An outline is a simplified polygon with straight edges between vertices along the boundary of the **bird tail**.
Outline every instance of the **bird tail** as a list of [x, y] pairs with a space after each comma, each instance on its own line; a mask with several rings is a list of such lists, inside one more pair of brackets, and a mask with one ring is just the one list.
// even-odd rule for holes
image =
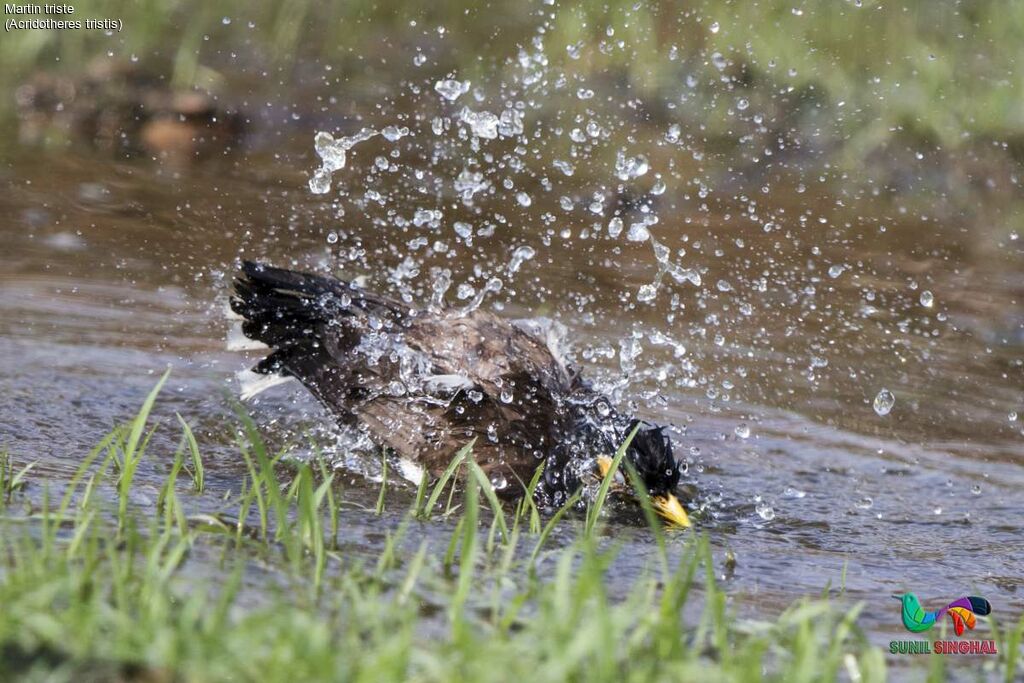
[[[302, 371], [324, 365], [328, 361], [329, 347], [336, 352], [344, 345], [346, 327], [337, 323], [375, 316], [383, 322], [393, 322], [405, 316], [403, 307], [392, 300], [369, 293], [350, 283], [330, 277], [272, 267], [264, 264], [246, 261], [234, 283], [234, 289], [229, 302], [231, 310], [242, 318], [241, 331], [245, 338], [269, 347], [271, 352], [251, 369], [258, 375], [294, 376], [305, 382], [309, 373]], [[248, 397], [282, 380], [263, 378], [255, 384], [243, 388], [243, 397]], [[353, 348], [358, 342], [358, 331], [348, 342]], [[363, 326], [347, 326], [354, 331]]]
[[991, 605], [989, 601], [983, 598], [975, 596], [968, 596], [966, 598], [971, 605], [971, 610], [976, 614], [980, 616], [985, 616], [991, 613]]
[[945, 607], [946, 611], [955, 608], [964, 608], [980, 616], [985, 616], [991, 613], [991, 603], [986, 599], [976, 596], [964, 596], [952, 602]]
[[976, 615], [983, 616], [991, 614], [991, 604], [986, 599], [975, 596], [964, 596], [946, 606], [945, 610], [953, 622], [955, 632], [958, 636], [962, 635], [965, 629], [974, 629], [976, 622]]

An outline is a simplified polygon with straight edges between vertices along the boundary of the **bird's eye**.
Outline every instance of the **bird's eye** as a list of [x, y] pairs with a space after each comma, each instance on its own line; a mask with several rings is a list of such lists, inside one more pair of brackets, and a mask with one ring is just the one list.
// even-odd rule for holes
[[671, 476], [673, 473], [673, 468], [668, 468], [665, 473], [666, 473], [667, 476]]

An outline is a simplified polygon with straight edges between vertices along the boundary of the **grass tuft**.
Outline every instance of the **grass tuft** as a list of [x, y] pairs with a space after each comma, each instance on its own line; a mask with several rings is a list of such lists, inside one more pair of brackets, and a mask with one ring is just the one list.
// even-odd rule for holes
[[586, 525], [585, 529], [588, 536], [593, 534], [607, 498], [608, 492], [628, 448], [641, 426], [637, 423], [615, 453], [609, 470], [605, 475], [600, 485], [595, 501], [588, 507]]
[[31, 469], [35, 466], [34, 462], [28, 464], [16, 471], [13, 463], [7, 450], [0, 452], [0, 509], [9, 504], [14, 493], [21, 490], [27, 482], [27, 476]]
[[[0, 669], [7, 678], [31, 680], [148, 679], [195, 681], [234, 679], [270, 681], [317, 680], [562, 680], [629, 681], [694, 680], [740, 681], [886, 680], [886, 661], [857, 626], [862, 604], [840, 608], [826, 600], [802, 599], [766, 625], [741, 620], [729, 613], [727, 596], [716, 582], [711, 545], [701, 534], [666, 535], [652, 509], [644, 510], [659, 547], [649, 572], [612, 591], [610, 570], [619, 553], [595, 533], [596, 514], [581, 522], [564, 516], [578, 501], [574, 498], [535, 531], [519, 525], [535, 511], [522, 505], [509, 530], [503, 508], [467, 446], [460, 450], [422, 507], [427, 484], [421, 485], [406, 517], [388, 537], [375, 564], [335, 548], [345, 516], [367, 511], [342, 505], [334, 475], [321, 463], [285, 464], [280, 455], [271, 457], [250, 418], [240, 413], [242, 484], [222, 513], [187, 514], [186, 502], [205, 493], [180, 478], [189, 441], [181, 422], [182, 439], [175, 453], [150, 453], [148, 416], [164, 376], [130, 426], [117, 428], [86, 455], [55, 507], [44, 484], [32, 517], [0, 516]], [[446, 548], [408, 541], [415, 525], [425, 524], [446, 490], [460, 500]], [[132, 471], [144, 457], [174, 459], [156, 505], [137, 501]], [[999, 675], [1009, 682], [1017, 675], [1024, 622], [1003, 630], [993, 626], [1001, 654]], [[9, 458], [2, 458], [6, 498], [26, 495], [33, 471], [22, 469], [16, 484]], [[544, 549], [556, 525], [566, 532], [558, 548]], [[462, 465], [468, 470], [459, 494], [452, 479]], [[492, 520], [484, 521], [482, 499], [491, 507]], [[254, 508], [259, 520], [257, 529], [247, 525]], [[95, 493], [106, 487], [115, 491], [111, 499]]]

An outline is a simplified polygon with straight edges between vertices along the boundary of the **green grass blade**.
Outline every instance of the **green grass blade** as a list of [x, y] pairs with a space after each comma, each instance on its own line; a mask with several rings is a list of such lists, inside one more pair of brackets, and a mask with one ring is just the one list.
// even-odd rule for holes
[[124, 452], [126, 463], [134, 458], [138, 446], [150, 414], [157, 397], [172, 371], [168, 368], [154, 387], [149, 393], [137, 415], [132, 421]]
[[386, 452], [382, 450], [381, 457], [381, 483], [375, 510], [377, 515], [380, 516], [384, 510], [388, 476], [388, 466]]
[[467, 462], [470, 471], [476, 480], [488, 501], [496, 520], [499, 529], [502, 535], [503, 541], [507, 543], [509, 536], [503, 509], [497, 497], [494, 487], [486, 475], [477, 463], [470, 458]]
[[205, 488], [205, 477], [204, 468], [197, 441], [191, 428], [181, 415], [176, 413], [177, 418], [182, 427], [183, 433], [190, 451], [192, 464], [190, 472], [192, 476], [194, 490], [198, 493], [202, 493]]
[[630, 444], [640, 428], [640, 423], [638, 422], [617, 450], [610, 467], [600, 486], [594, 502], [588, 510], [585, 529], [586, 536], [592, 535], [596, 526], [607, 497], [610, 486]]
[[472, 451], [476, 439], [474, 437], [468, 444], [458, 451], [442, 474], [435, 485], [424, 510], [425, 517], [429, 519], [436, 504], [449, 480], [452, 478], [460, 464], [469, 456]]
[[649, 493], [642, 479], [631, 462], [625, 461], [625, 467], [628, 477], [638, 501], [641, 506], [645, 519], [650, 530], [655, 539], [659, 552], [659, 559], [661, 564], [663, 577], [667, 578], [670, 573], [663, 524], [652, 506]]
[[571, 510], [579, 501], [581, 497], [581, 493], [578, 490], [559, 510], [555, 512], [544, 527], [530, 556], [528, 563], [531, 571], [535, 568], [537, 558], [547, 539], [555, 527], [567, 511]]

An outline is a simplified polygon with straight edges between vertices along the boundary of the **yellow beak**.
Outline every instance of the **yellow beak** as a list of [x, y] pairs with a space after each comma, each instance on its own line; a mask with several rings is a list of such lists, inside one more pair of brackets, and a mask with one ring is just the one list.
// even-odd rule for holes
[[691, 527], [691, 523], [685, 510], [677, 498], [673, 494], [668, 494], [664, 496], [655, 496], [651, 498], [654, 509], [673, 526], [681, 528], [687, 528]]
[[[651, 499], [653, 507], [657, 513], [669, 522], [670, 526], [682, 528], [688, 528], [692, 526], [688, 516], [678, 499], [671, 493], [664, 496], [653, 496]], [[596, 458], [602, 479], [607, 476], [612, 463], [612, 458], [603, 455]]]

